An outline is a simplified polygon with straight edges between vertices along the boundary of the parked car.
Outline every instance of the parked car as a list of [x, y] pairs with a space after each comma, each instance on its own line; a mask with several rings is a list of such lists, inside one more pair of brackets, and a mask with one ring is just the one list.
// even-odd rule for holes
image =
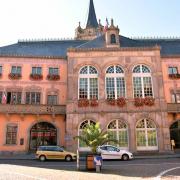
[[104, 146], [99, 146], [97, 150], [100, 154], [101, 152], [102, 159], [120, 159], [125, 161], [133, 158], [133, 154], [130, 152], [126, 150], [122, 150], [118, 147], [117, 147], [110, 145], [102, 145]]
[[75, 154], [71, 152], [65, 151], [62, 147], [56, 146], [39, 146], [36, 152], [36, 159], [39, 159], [40, 161], [51, 160], [59, 160], [57, 159], [62, 160], [71, 161], [76, 159], [76, 154]]

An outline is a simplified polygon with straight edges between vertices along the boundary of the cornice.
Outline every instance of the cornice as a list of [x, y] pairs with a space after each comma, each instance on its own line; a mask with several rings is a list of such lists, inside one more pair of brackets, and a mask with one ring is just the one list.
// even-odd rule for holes
[[162, 55], [161, 58], [180, 58], [180, 54], [178, 55]]
[[154, 46], [152, 47], [127, 47], [111, 48], [70, 48], [69, 47], [68, 52], [87, 52], [94, 51], [98, 52], [96, 51], [100, 52], [104, 51], [108, 52], [113, 51], [146, 51], [151, 50], [149, 51], [156, 50], [161, 50], [161, 47], [159, 46]]
[[43, 59], [41, 58], [46, 59], [62, 59], [66, 60], [67, 58], [67, 56], [38, 56], [24, 55], [12, 54], [8, 54], [6, 55], [0, 54], [0, 57], [9, 57], [16, 58], [14, 57], [23, 58], [34, 58]]

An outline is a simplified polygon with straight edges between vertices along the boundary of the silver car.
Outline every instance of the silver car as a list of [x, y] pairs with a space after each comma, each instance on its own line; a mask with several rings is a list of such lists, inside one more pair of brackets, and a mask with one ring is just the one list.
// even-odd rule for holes
[[120, 148], [110, 145], [102, 145], [104, 146], [99, 146], [97, 149], [98, 152], [101, 153], [102, 159], [120, 159], [126, 161], [130, 159], [133, 159], [133, 154], [130, 152], [126, 150], [121, 150]]

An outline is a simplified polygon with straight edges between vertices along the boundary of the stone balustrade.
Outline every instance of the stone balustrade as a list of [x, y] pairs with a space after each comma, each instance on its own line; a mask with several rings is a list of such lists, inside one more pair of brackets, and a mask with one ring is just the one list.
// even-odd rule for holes
[[45, 105], [35, 105], [19, 104], [0, 104], [0, 113], [17, 114], [55, 114], [53, 115], [60, 114], [66, 114], [66, 106], [64, 105], [57, 105], [53, 106]]
[[168, 103], [167, 106], [167, 111], [170, 113], [179, 113], [180, 111], [180, 104], [178, 103]]

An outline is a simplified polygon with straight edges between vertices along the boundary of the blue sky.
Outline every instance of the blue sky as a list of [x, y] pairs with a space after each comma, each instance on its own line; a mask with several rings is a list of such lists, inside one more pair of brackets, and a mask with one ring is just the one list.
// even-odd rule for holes
[[[85, 26], [87, 17], [89, 0], [0, 0], [0, 44], [1, 46], [17, 42], [18, 39], [32, 39], [63, 38], [74, 37], [74, 31], [77, 26], [79, 21], [81, 21], [82, 26]], [[180, 0], [94, 0], [97, 17], [101, 19], [102, 23], [105, 23], [106, 17], [114, 19], [115, 24], [119, 26], [121, 35], [132, 37], [138, 37], [171, 36], [176, 36], [180, 37]]]

